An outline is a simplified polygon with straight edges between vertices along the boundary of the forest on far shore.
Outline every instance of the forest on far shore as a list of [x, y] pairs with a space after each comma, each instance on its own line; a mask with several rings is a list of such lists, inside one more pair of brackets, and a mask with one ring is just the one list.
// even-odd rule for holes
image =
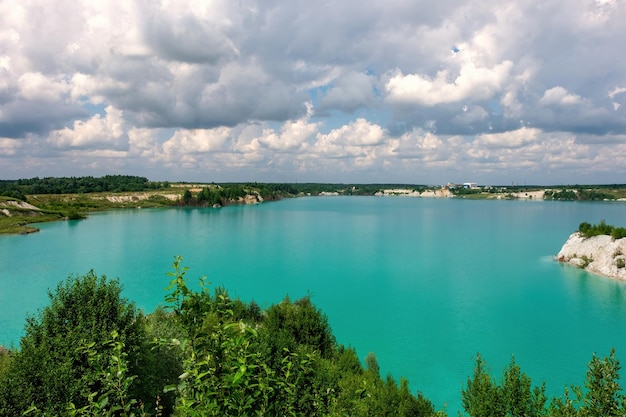
[[[98, 276], [92, 271], [84, 275], [69, 277], [49, 293], [50, 305], [26, 320], [25, 333], [16, 349], [0, 348], [0, 415], [7, 416], [364, 416], [446, 416], [447, 410], [439, 409], [419, 391], [412, 392], [406, 379], [380, 375], [380, 367], [374, 353], [369, 353], [362, 363], [356, 351], [339, 343], [333, 334], [325, 314], [315, 307], [309, 295], [293, 301], [287, 296], [278, 304], [262, 309], [255, 302], [232, 299], [225, 288], [211, 288], [204, 278], [195, 291], [189, 284], [181, 257], [175, 257], [163, 305], [150, 314], [144, 314], [130, 301], [121, 297], [122, 288], [119, 280]], [[459, 392], [464, 414], [475, 417], [510, 416], [626, 416], [626, 397], [620, 384], [620, 363], [612, 350], [607, 357], [592, 356], [583, 385], [567, 387], [562, 396], [547, 398], [544, 384], [535, 385], [512, 359], [500, 377], [493, 376], [484, 359], [477, 355], [473, 371]]]
[[208, 190], [223, 189], [232, 194], [239, 189], [256, 193], [265, 199], [271, 200], [282, 197], [304, 195], [318, 195], [322, 193], [336, 193], [340, 195], [373, 195], [383, 190], [394, 189], [410, 190], [420, 192], [448, 187], [454, 195], [472, 198], [489, 198], [496, 194], [508, 195], [539, 190], [546, 190], [545, 199], [556, 200], [608, 200], [626, 197], [626, 184], [575, 185], [553, 185], [549, 186], [527, 185], [486, 185], [469, 188], [461, 184], [432, 185], [392, 183], [373, 183], [369, 184], [349, 183], [274, 183], [252, 182], [196, 183], [161, 181], [150, 181], [146, 177], [127, 175], [107, 175], [100, 177], [51, 177], [10, 180], [0, 180], [0, 196], [19, 198], [25, 202], [28, 195], [58, 194], [123, 193], [162, 190], [176, 191], [182, 195], [185, 189]]

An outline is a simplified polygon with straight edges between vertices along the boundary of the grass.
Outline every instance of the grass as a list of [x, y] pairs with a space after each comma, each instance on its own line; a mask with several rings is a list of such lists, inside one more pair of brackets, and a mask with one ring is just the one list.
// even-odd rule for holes
[[0, 234], [23, 234], [35, 232], [39, 230], [38, 228], [29, 226], [34, 223], [54, 221], [62, 220], [65, 217], [58, 214], [43, 213], [39, 215], [25, 215], [13, 214], [12, 217], [0, 216]]
[[[120, 208], [135, 208], [139, 207], [146, 208], [163, 207], [172, 205], [172, 201], [164, 196], [165, 192], [138, 192], [136, 193], [101, 193], [79, 194], [50, 194], [34, 195], [28, 196], [28, 202], [42, 209], [49, 210], [66, 211], [71, 209], [86, 213], [88, 212], [109, 210]], [[119, 201], [111, 201], [107, 198], [115, 198], [117, 197]]]

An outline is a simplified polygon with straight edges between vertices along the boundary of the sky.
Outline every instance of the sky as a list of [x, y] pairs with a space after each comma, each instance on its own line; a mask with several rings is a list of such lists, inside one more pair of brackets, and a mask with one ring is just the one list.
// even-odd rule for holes
[[484, 185], [531, 184], [544, 185], [626, 183], [626, 0], [383, 0], [261, 0], [93, 0], [0, 0], [0, 179], [121, 174], [144, 176], [154, 181], [403, 183], [436, 185], [451, 182], [476, 182]]

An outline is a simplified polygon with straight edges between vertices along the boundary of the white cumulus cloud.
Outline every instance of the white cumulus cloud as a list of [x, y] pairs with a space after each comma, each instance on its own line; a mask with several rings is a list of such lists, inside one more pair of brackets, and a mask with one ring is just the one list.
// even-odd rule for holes
[[111, 106], [107, 106], [105, 110], [106, 114], [103, 118], [98, 113], [85, 121], [75, 121], [72, 128], [66, 128], [51, 132], [48, 141], [58, 147], [63, 148], [84, 148], [93, 147], [98, 149], [122, 150], [127, 148], [128, 140], [122, 115], [122, 111]]
[[475, 101], [487, 100], [500, 92], [509, 75], [512, 65], [512, 61], [505, 61], [491, 68], [478, 67], [470, 62], [462, 66], [457, 77], [451, 78], [448, 70], [441, 70], [432, 78], [425, 75], [415, 74], [404, 75], [400, 73], [391, 77], [385, 87], [387, 94], [386, 100], [390, 103], [396, 104], [417, 104], [427, 106], [459, 102], [470, 98]]
[[568, 91], [568, 90], [561, 86], [556, 86], [545, 91], [542, 98], [540, 100], [541, 105], [571, 105], [581, 103], [582, 99], [581, 97]]

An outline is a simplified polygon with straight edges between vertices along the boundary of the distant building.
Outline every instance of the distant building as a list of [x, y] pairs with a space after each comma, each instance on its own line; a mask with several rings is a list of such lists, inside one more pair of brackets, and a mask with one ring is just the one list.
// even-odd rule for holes
[[480, 187], [474, 182], [466, 182], [462, 184], [448, 183], [445, 187], [449, 189], [463, 188], [466, 189], [479, 189]]

